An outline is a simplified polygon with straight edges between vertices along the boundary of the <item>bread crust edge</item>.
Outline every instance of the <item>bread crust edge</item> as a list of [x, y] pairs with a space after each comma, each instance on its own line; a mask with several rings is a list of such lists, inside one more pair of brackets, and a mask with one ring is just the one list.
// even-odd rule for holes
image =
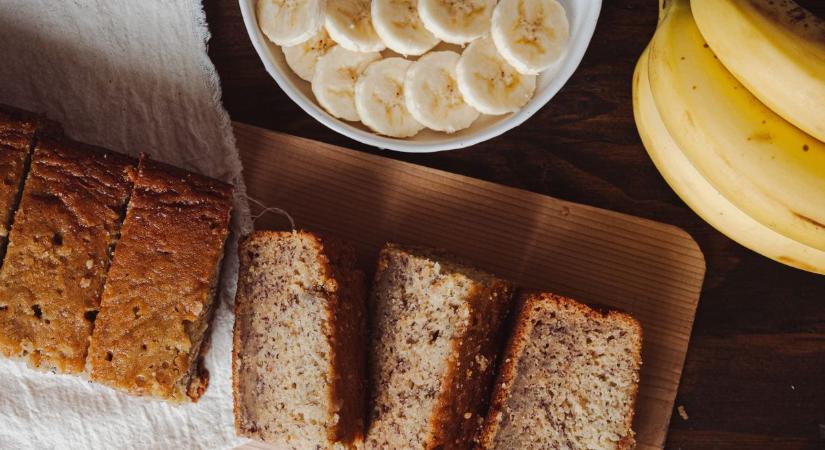
[[[495, 438], [498, 433], [504, 406], [510, 395], [510, 388], [515, 377], [517, 363], [533, 329], [529, 314], [534, 305], [546, 302], [568, 305], [577, 309], [589, 318], [613, 318], [622, 322], [634, 330], [637, 338], [635, 345], [635, 356], [636, 369], [634, 375], [639, 380], [642, 362], [641, 356], [643, 339], [643, 330], [639, 321], [630, 314], [620, 310], [597, 305], [590, 306], [569, 298], [547, 292], [527, 291], [520, 296], [514, 314], [514, 322], [513, 329], [502, 356], [503, 360], [494, 387], [486, 420], [476, 439], [478, 450], [492, 450]], [[632, 424], [635, 415], [639, 386], [638, 382], [634, 385], [631, 395], [630, 406], [626, 415], [627, 433], [618, 441], [617, 449], [634, 449], [636, 444]]]

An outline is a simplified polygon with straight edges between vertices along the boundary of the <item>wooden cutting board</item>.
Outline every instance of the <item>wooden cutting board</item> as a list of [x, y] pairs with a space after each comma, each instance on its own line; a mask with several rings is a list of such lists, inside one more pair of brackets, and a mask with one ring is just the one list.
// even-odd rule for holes
[[[684, 362], [705, 271], [704, 257], [690, 235], [672, 226], [406, 163], [237, 123], [235, 133], [242, 158], [249, 197], [289, 212], [298, 227], [343, 238], [355, 243], [364, 270], [371, 274], [378, 250], [386, 241], [442, 247], [524, 287], [544, 289], [590, 303], [598, 303], [628, 311], [641, 321], [644, 332], [643, 366], [634, 427], [639, 449], [659, 449], [663, 447]], [[258, 229], [288, 229], [289, 223], [282, 215], [265, 214], [255, 222]], [[250, 444], [243, 448], [272, 448], [259, 444]]]

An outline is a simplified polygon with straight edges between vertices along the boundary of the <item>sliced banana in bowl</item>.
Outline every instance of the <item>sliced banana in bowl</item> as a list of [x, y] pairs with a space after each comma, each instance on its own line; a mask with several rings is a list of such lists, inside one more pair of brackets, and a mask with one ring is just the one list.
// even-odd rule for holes
[[496, 7], [492, 16], [491, 35], [498, 51], [508, 63], [522, 73], [535, 75], [549, 69], [559, 61], [568, 44], [569, 36], [569, 24], [564, 7], [556, 0], [501, 0]]
[[404, 80], [408, 69], [412, 63], [404, 58], [392, 57], [371, 63], [361, 75], [355, 85], [355, 105], [362, 122], [375, 132], [388, 136], [402, 138], [413, 136], [425, 127], [410, 114], [405, 104]]
[[357, 121], [361, 119], [355, 106], [355, 85], [362, 72], [373, 62], [380, 59], [381, 55], [377, 52], [363, 53], [350, 51], [338, 45], [318, 59], [311, 84], [313, 93], [319, 104], [334, 117], [349, 121]]
[[323, 0], [257, 0], [257, 17], [262, 31], [273, 43], [283, 46], [292, 46], [305, 41], [315, 35], [324, 23], [327, 1]]
[[374, 52], [384, 50], [386, 46], [373, 27], [370, 0], [329, 0], [327, 4], [325, 27], [333, 40], [346, 49], [356, 52]]
[[313, 37], [301, 43], [291, 46], [283, 46], [282, 49], [286, 62], [290, 68], [297, 75], [302, 79], [311, 82], [318, 59], [329, 51], [336, 44], [329, 36], [325, 29], [321, 28]]
[[346, 136], [377, 147], [414, 152], [429, 152], [465, 147], [492, 138], [524, 122], [556, 94], [576, 69], [592, 36], [601, 6], [600, 0], [239, 0], [245, 24], [265, 67], [289, 97], [318, 121]]
[[508, 63], [496, 49], [492, 38], [486, 36], [473, 42], [464, 50], [456, 68], [458, 87], [467, 103], [484, 114], [499, 115], [517, 111], [529, 102], [535, 92], [536, 84], [536, 76], [521, 73]]
[[456, 69], [460, 56], [457, 52], [450, 51], [439, 51], [426, 54], [411, 65], [407, 72], [404, 85], [405, 102], [407, 108], [416, 120], [432, 130], [452, 133], [469, 127], [480, 115], [479, 111], [466, 103], [458, 87]]
[[422, 55], [440, 43], [438, 38], [426, 29], [418, 13], [418, 0], [372, 0], [371, 11], [373, 25], [378, 35], [384, 42], [388, 48], [402, 55]]
[[461, 45], [465, 44], [486, 34], [490, 28], [492, 14], [496, 4], [496, 0], [418, 0], [418, 12], [425, 27], [437, 37], [446, 42]]

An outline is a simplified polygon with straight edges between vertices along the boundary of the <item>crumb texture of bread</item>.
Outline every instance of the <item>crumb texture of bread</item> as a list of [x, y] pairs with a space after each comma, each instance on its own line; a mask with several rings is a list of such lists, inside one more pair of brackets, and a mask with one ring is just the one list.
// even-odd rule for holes
[[495, 389], [489, 415], [480, 440], [482, 449], [625, 449], [635, 447], [634, 435], [631, 429], [638, 387], [641, 358], [642, 333], [639, 322], [622, 312], [596, 310], [572, 300], [550, 294], [542, 293], [525, 296]]
[[32, 367], [67, 373], [83, 372], [94, 319], [99, 307], [100, 295], [109, 263], [111, 247], [115, 241], [131, 187], [131, 175], [136, 161], [122, 155], [67, 140], [40, 139], [32, 157], [31, 166], [9, 238], [7, 253], [0, 272], [0, 345], [5, 355], [25, 358]]
[[371, 402], [371, 422], [366, 441], [366, 449], [470, 449], [486, 409], [504, 324], [513, 292], [510, 284], [491, 275], [455, 261], [452, 257], [433, 250], [387, 244], [380, 254], [372, 292], [372, 333], [370, 371], [373, 390]]
[[366, 327], [366, 296], [363, 273], [355, 269], [354, 251], [349, 246], [305, 232], [256, 232], [245, 238], [240, 247], [240, 271], [237, 295], [233, 356], [233, 376], [236, 428], [240, 434], [287, 449], [312, 449], [355, 448], [363, 442], [365, 415]]
[[224, 245], [228, 234], [232, 202], [232, 187], [225, 183], [149, 160], [142, 157], [120, 236], [115, 248], [92, 338], [88, 361], [92, 380], [131, 393], [176, 401], [195, 400], [205, 388], [206, 377], [198, 369], [198, 358], [214, 306]]

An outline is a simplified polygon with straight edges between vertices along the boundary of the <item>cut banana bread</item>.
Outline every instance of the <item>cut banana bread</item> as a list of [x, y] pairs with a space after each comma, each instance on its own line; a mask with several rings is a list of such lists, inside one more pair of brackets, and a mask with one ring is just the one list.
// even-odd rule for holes
[[131, 187], [131, 175], [135, 161], [125, 156], [71, 141], [44, 138], [39, 140], [32, 157], [31, 166], [9, 238], [8, 250], [0, 272], [0, 346], [5, 355], [26, 357], [31, 366], [68, 373], [83, 372], [90, 338], [110, 257], [110, 250], [115, 240]]
[[206, 387], [208, 373], [199, 370], [198, 359], [214, 307], [224, 244], [228, 234], [232, 201], [232, 187], [221, 182], [148, 160], [144, 157], [141, 161], [104, 290], [91, 344], [88, 363], [92, 380], [135, 394], [181, 401], [189, 397], [196, 401]]
[[245, 238], [240, 247], [240, 274], [235, 306], [236, 310], [233, 357], [233, 379], [236, 428], [239, 434], [290, 449], [354, 448], [363, 442], [365, 417], [366, 327], [366, 297], [363, 274], [355, 268], [354, 251], [348, 246], [305, 232], [256, 232]]
[[465, 449], [471, 447], [485, 412], [503, 332], [503, 323], [510, 307], [512, 288], [508, 282], [460, 263], [438, 251], [388, 244], [380, 253], [372, 294], [373, 321], [370, 366], [372, 388], [371, 423], [367, 436], [366, 449]]
[[497, 382], [485, 427], [480, 436], [480, 448], [501, 450], [520, 449], [528, 450], [551, 449], [626, 449], [635, 447], [634, 435], [631, 428], [638, 385], [641, 360], [642, 331], [638, 322], [626, 313], [595, 310], [572, 300], [546, 293], [525, 295]]
[[30, 155], [37, 137], [41, 135], [59, 134], [60, 126], [38, 115], [0, 104], [0, 181], [0, 242], [0, 262], [5, 252], [7, 239], [14, 213], [18, 205]]

